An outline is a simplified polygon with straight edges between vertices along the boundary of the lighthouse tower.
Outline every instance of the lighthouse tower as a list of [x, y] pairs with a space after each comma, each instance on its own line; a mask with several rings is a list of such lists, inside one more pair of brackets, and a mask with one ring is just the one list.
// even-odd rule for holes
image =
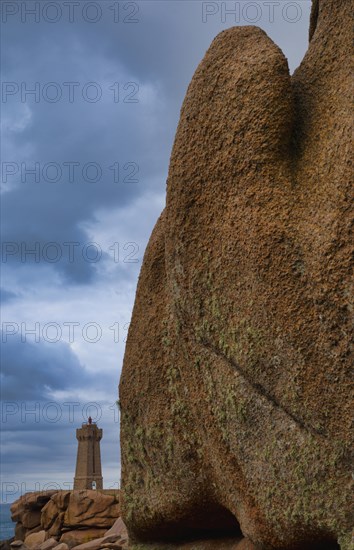
[[76, 430], [76, 437], [78, 441], [78, 446], [76, 468], [74, 483], [74, 490], [91, 489], [103, 489], [103, 482], [101, 465], [100, 444], [102, 437], [103, 430], [98, 428], [95, 422], [94, 424], [90, 416], [88, 422], [82, 424], [82, 427]]

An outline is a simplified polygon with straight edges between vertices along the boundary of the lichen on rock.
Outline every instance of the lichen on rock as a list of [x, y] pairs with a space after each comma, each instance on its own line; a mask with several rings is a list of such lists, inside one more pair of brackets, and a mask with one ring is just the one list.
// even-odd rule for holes
[[194, 76], [186, 95], [170, 161], [166, 206], [151, 236], [141, 271], [120, 384], [122, 467], [122, 510], [131, 538], [137, 542], [172, 540], [224, 533], [247, 536], [257, 547], [272, 550], [349, 548], [352, 523], [350, 453], [353, 448], [350, 340], [352, 333], [352, 248], [351, 83], [352, 1], [320, 0], [314, 1], [308, 53], [292, 77], [284, 55], [262, 30], [252, 27], [232, 27], [215, 38]]

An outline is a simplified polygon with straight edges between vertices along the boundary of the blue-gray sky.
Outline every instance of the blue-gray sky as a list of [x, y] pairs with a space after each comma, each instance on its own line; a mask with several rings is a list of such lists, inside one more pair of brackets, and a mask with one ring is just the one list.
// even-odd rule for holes
[[11, 502], [22, 491], [47, 488], [49, 482], [67, 488], [73, 481], [76, 453], [75, 430], [90, 411], [104, 431], [102, 443], [103, 473], [106, 487], [118, 486], [120, 476], [118, 415], [115, 404], [128, 324], [131, 316], [137, 279], [148, 238], [165, 201], [165, 185], [171, 148], [185, 91], [197, 66], [216, 33], [233, 25], [257, 24], [283, 49], [292, 71], [298, 66], [307, 48], [310, 1], [204, 2], [198, 0], [122, 1], [13, 1], [1, 2], [1, 52], [2, 80], [1, 112], [2, 260], [1, 266], [2, 338], [1, 369], [2, 414], [2, 499]]

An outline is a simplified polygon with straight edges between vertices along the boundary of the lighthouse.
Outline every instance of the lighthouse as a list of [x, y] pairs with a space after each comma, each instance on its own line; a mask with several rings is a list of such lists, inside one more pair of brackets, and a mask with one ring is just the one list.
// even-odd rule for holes
[[81, 428], [76, 430], [76, 437], [78, 441], [78, 445], [76, 467], [74, 482], [74, 490], [91, 489], [103, 489], [103, 483], [101, 463], [100, 442], [102, 438], [103, 430], [99, 428], [96, 423], [93, 422], [90, 416], [87, 423], [83, 423]]

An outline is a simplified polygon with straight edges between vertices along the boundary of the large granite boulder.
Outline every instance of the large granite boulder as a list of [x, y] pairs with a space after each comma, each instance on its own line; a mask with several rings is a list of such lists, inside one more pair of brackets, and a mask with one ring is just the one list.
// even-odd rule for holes
[[30, 549], [34, 549], [40, 546], [46, 539], [46, 532], [42, 529], [41, 531], [34, 533], [31, 534], [26, 537], [24, 541], [25, 546]]
[[84, 491], [71, 491], [69, 502], [64, 517], [64, 527], [94, 527], [107, 529], [112, 526], [120, 515], [119, 498], [119, 492], [114, 492], [108, 494], [91, 490]]
[[241, 532], [260, 548], [289, 550], [296, 548], [350, 548], [351, 510], [350, 454], [354, 442], [351, 429], [350, 340], [352, 333], [352, 262], [350, 240], [352, 194], [351, 181], [351, 49], [353, 0], [318, 0], [313, 6], [309, 49], [299, 69], [290, 77], [286, 58], [262, 30], [254, 27], [231, 28], [217, 36], [195, 74], [184, 101], [170, 164], [166, 207], [152, 234], [141, 272], [120, 383], [123, 504], [123, 519], [135, 541], [155, 541], [229, 532], [237, 538]]
[[59, 491], [51, 497], [49, 501], [42, 510], [41, 517], [41, 524], [42, 528], [46, 530], [49, 534], [49, 536], [59, 536], [63, 527], [64, 521], [65, 513], [68, 507], [70, 498], [71, 491]]
[[118, 536], [124, 538], [128, 538], [128, 534], [126, 526], [123, 521], [121, 517], [119, 517], [108, 531], [106, 531], [105, 536], [109, 536], [113, 535]]
[[76, 546], [93, 541], [97, 539], [101, 539], [104, 535], [105, 531], [106, 530], [92, 527], [94, 528], [82, 529], [77, 529], [69, 530], [63, 533], [60, 538], [60, 543], [66, 543], [70, 549]]

